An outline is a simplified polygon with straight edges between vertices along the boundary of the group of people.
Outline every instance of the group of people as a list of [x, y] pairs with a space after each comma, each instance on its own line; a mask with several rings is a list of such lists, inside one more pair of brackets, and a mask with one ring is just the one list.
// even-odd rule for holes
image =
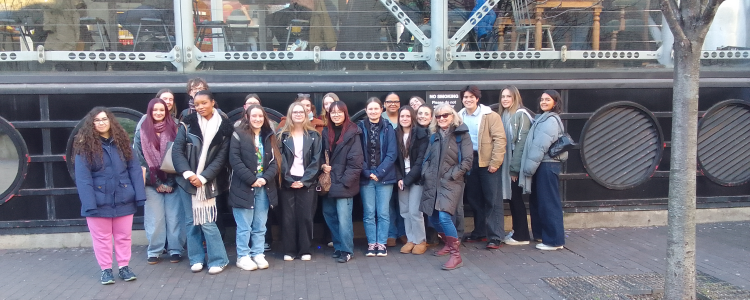
[[[216, 197], [225, 193], [236, 224], [237, 266], [243, 270], [265, 269], [270, 266], [263, 253], [269, 212], [280, 210], [283, 261], [312, 260], [313, 217], [319, 200], [331, 235], [334, 251], [332, 257], [344, 264], [354, 257], [352, 210], [357, 193], [362, 200], [364, 229], [367, 239], [366, 257], [387, 257], [387, 246], [394, 246], [397, 238], [402, 240], [401, 253], [424, 254], [430, 227], [445, 244], [433, 255], [450, 257], [442, 269], [451, 270], [462, 266], [460, 242], [486, 242], [487, 249], [497, 249], [502, 245], [523, 245], [531, 243], [523, 194], [528, 194], [532, 233], [540, 250], [560, 250], [564, 245], [563, 218], [557, 178], [567, 154], [550, 157], [548, 149], [564, 131], [560, 117], [562, 98], [555, 90], [546, 90], [539, 99], [539, 116], [523, 106], [518, 89], [510, 85], [502, 90], [497, 111], [479, 102], [483, 93], [475, 86], [468, 86], [459, 92], [464, 108], [458, 111], [446, 103], [433, 108], [416, 95], [403, 107], [397, 94], [388, 94], [383, 102], [375, 96], [366, 100], [366, 118], [355, 123], [351, 118], [346, 104], [333, 93], [324, 95], [322, 113], [318, 117], [309, 94], [299, 94], [278, 124], [270, 120], [257, 95], [247, 95], [241, 119], [233, 124], [217, 106], [205, 80], [198, 78], [188, 81], [189, 107], [177, 115], [173, 91], [163, 89], [149, 103], [147, 111], [137, 126], [132, 147], [125, 131], [108, 108], [96, 107], [90, 111], [75, 138], [75, 177], [82, 205], [81, 214], [87, 219], [103, 284], [115, 283], [112, 268], [112, 238], [121, 280], [134, 280], [136, 276], [129, 267], [132, 223], [136, 207], [144, 205], [144, 225], [149, 244], [147, 250], [149, 264], [159, 263], [161, 255], [167, 251], [171, 262], [181, 262], [185, 245], [192, 272], [220, 273], [230, 264], [217, 223], [220, 213]], [[474, 231], [464, 235], [464, 200], [474, 212]], [[509, 200], [514, 228], [507, 236], [504, 229], [503, 200]]]

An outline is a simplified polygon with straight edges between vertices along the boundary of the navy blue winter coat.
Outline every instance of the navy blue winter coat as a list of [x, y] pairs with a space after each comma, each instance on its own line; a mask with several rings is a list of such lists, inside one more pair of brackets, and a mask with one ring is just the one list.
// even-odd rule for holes
[[380, 123], [382, 124], [380, 131], [380, 144], [381, 148], [380, 163], [378, 166], [371, 166], [368, 159], [369, 155], [369, 150], [367, 144], [369, 133], [364, 122], [368, 122], [370, 120], [360, 120], [357, 124], [364, 135], [361, 141], [364, 157], [364, 162], [360, 184], [364, 185], [369, 182], [371, 174], [375, 174], [381, 184], [394, 184], [400, 179], [395, 167], [395, 163], [398, 156], [398, 147], [395, 132], [389, 121], [381, 117]]
[[111, 139], [102, 140], [103, 156], [103, 162], [90, 165], [84, 157], [76, 154], [75, 161], [75, 174], [77, 188], [81, 202], [81, 216], [86, 217], [106, 217], [111, 218], [129, 215], [136, 213], [136, 206], [143, 206], [146, 200], [142, 169], [135, 153], [130, 161], [125, 161]]

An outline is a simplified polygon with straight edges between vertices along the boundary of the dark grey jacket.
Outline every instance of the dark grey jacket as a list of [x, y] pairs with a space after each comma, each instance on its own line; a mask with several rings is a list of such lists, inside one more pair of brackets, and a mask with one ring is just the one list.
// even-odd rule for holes
[[[232, 172], [228, 200], [230, 206], [238, 208], [253, 209], [255, 198], [255, 188], [251, 186], [258, 179], [257, 168], [258, 159], [253, 138], [246, 130], [240, 129], [235, 129], [230, 142], [229, 161], [232, 168]], [[278, 205], [277, 186], [278, 169], [277, 160], [272, 150], [271, 139], [277, 139], [271, 129], [267, 132], [260, 132], [261, 140], [263, 144], [263, 172], [260, 177], [266, 180], [266, 184], [260, 188], [264, 188], [268, 197], [269, 204], [271, 207]]]
[[[176, 178], [178, 185], [190, 194], [196, 194], [196, 188], [187, 180], [181, 175], [186, 171], [196, 172], [199, 161], [200, 153], [202, 146], [202, 133], [198, 123], [198, 117], [196, 112], [183, 118], [182, 122], [186, 126], [178, 126], [178, 132], [173, 147], [172, 153], [174, 166], [177, 173]], [[227, 188], [228, 178], [227, 161], [230, 139], [233, 132], [233, 127], [228, 119], [222, 116], [221, 124], [218, 131], [210, 144], [206, 158], [206, 164], [202, 173], [198, 174], [204, 177], [207, 181], [206, 185], [210, 185], [213, 180], [216, 180], [216, 185], [219, 189], [219, 194]]]
[[[342, 142], [336, 146], [332, 153], [328, 140], [328, 136], [329, 132], [327, 127], [323, 129], [323, 137], [324, 151], [329, 152], [329, 157], [331, 169], [331, 187], [329, 191], [328, 196], [332, 198], [351, 198], [358, 194], [360, 189], [360, 176], [362, 169], [364, 157], [361, 145], [361, 138], [362, 132], [353, 122], [347, 129], [341, 133], [342, 137]], [[321, 160], [321, 164], [325, 163], [324, 156]]]
[[[422, 165], [423, 192], [420, 210], [428, 215], [432, 215], [433, 210], [443, 211], [452, 214], [456, 213], [457, 205], [462, 199], [464, 184], [464, 175], [472, 168], [473, 148], [468, 128], [464, 123], [457, 127], [451, 126], [444, 139], [439, 133], [433, 133], [434, 141], [429, 145], [425, 155], [426, 159]], [[461, 135], [461, 145], [457, 145], [455, 135]], [[461, 147], [461, 161], [458, 160], [458, 147]]]

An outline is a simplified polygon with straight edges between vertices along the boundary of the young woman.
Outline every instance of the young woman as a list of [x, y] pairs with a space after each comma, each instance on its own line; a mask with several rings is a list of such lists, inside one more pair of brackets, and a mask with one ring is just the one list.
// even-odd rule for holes
[[146, 198], [141, 167], [130, 146], [128, 135], [110, 111], [103, 107], [94, 107], [84, 119], [83, 125], [75, 137], [74, 143], [76, 184], [81, 202], [81, 215], [86, 218], [88, 227], [92, 238], [95, 256], [101, 269], [101, 284], [113, 284], [112, 257], [113, 248], [112, 241], [114, 237], [114, 250], [119, 268], [119, 277], [126, 281], [136, 280], [136, 276], [128, 266], [131, 255], [131, 239], [133, 215], [136, 211], [136, 207], [144, 205]]
[[328, 93], [324, 95], [322, 100], [323, 104], [323, 109], [319, 117], [324, 123], [325, 126], [327, 126], [329, 120], [328, 116], [331, 104], [334, 102], [340, 101], [338, 96], [334, 93]]
[[188, 115], [195, 113], [196, 109], [194, 103], [194, 97], [197, 92], [204, 91], [209, 89], [208, 83], [204, 79], [197, 77], [188, 80], [186, 88], [186, 91], [188, 95], [188, 108], [183, 110], [180, 115], [180, 120], [181, 120]]
[[360, 183], [360, 190], [364, 211], [363, 223], [368, 242], [367, 257], [381, 256], [387, 256], [386, 244], [388, 237], [390, 222], [390, 201], [393, 190], [393, 186], [397, 181], [397, 174], [395, 170], [395, 162], [397, 158], [397, 144], [394, 130], [389, 121], [381, 116], [383, 109], [382, 103], [376, 96], [367, 100], [366, 109], [367, 119], [359, 122], [358, 126], [363, 133], [362, 145], [364, 160]]
[[417, 116], [417, 123], [420, 127], [428, 129], [432, 121], [432, 107], [429, 105], [424, 104], [426, 105], [422, 105], [416, 110]]
[[181, 261], [185, 240], [183, 210], [181, 203], [180, 194], [175, 192], [176, 184], [175, 176], [161, 171], [162, 160], [168, 148], [167, 142], [174, 142], [177, 130], [176, 122], [167, 110], [168, 105], [161, 99], [155, 98], [150, 101], [145, 118], [140, 129], [136, 131], [134, 142], [134, 149], [139, 158], [141, 167], [145, 170], [145, 180], [147, 201], [144, 210], [144, 226], [149, 244], [147, 250], [147, 263], [152, 264], [159, 263], [159, 257], [165, 249], [165, 240], [167, 243], [171, 262], [176, 263]]
[[559, 189], [559, 176], [562, 166], [562, 162], [567, 159], [567, 152], [551, 158], [548, 153], [550, 147], [564, 130], [559, 115], [562, 110], [562, 99], [557, 91], [547, 89], [540, 98], [539, 107], [542, 114], [537, 116], [528, 133], [520, 168], [519, 185], [523, 190], [523, 194], [529, 194], [529, 204], [532, 232], [535, 239], [541, 239], [541, 243], [537, 244], [536, 248], [542, 250], [555, 250], [562, 249], [565, 241], [562, 206]]
[[419, 209], [423, 190], [421, 184], [421, 169], [428, 143], [428, 133], [427, 129], [419, 127], [416, 120], [416, 112], [409, 106], [404, 106], [399, 109], [399, 125], [396, 131], [396, 138], [398, 145], [398, 160], [397, 169], [402, 179], [398, 181], [398, 197], [400, 213], [404, 220], [407, 243], [401, 248], [400, 253], [424, 254], [427, 247], [423, 214]]
[[[230, 141], [233, 131], [233, 127], [229, 120], [218, 112], [213, 95], [208, 91], [198, 91], [194, 97], [194, 101], [196, 113], [190, 114], [183, 119], [173, 146], [173, 163], [178, 175], [177, 180], [179, 186], [189, 197], [182, 197], [187, 225], [187, 236], [188, 256], [191, 266], [191, 271], [195, 273], [202, 271], [204, 267], [204, 261], [207, 257], [208, 273], [214, 275], [222, 272], [228, 264], [227, 254], [216, 222], [218, 214], [217, 210], [216, 197], [223, 192], [220, 187], [226, 185], [222, 181], [226, 180], [226, 165]], [[202, 249], [205, 238], [206, 252]]]
[[[251, 105], [245, 111], [240, 125], [236, 128], [230, 143], [229, 161], [233, 170], [228, 202], [233, 209], [233, 213], [237, 226], [236, 232], [237, 258], [236, 266], [243, 270], [267, 269], [269, 265], [264, 256], [264, 246], [266, 230], [266, 223], [270, 207], [276, 206], [278, 202], [276, 180], [280, 164], [280, 153], [278, 147], [278, 143], [264, 109], [258, 105]], [[252, 238], [252, 248], [247, 246]]]
[[162, 89], [157, 92], [156, 97], [161, 99], [166, 103], [169, 113], [169, 114], [172, 118], [176, 118], [177, 116], [177, 112], [176, 108], [174, 104], [174, 93], [169, 89]]
[[362, 132], [349, 118], [348, 110], [344, 102], [337, 101], [332, 103], [329, 109], [330, 122], [323, 131], [323, 148], [329, 157], [329, 165], [322, 161], [322, 171], [331, 175], [331, 188], [322, 200], [323, 215], [331, 231], [334, 249], [333, 257], [341, 263], [347, 263], [353, 256], [353, 233], [352, 214], [353, 198], [359, 191], [359, 186], [363, 157], [360, 137]]
[[513, 227], [511, 233], [504, 239], [504, 243], [510, 245], [525, 245], [529, 244], [530, 239], [528, 227], [526, 206], [522, 198], [522, 191], [518, 184], [518, 178], [520, 171], [521, 159], [524, 149], [527, 136], [534, 116], [523, 105], [519, 90], [514, 86], [507, 86], [501, 91], [499, 111], [503, 121], [507, 140], [505, 156], [504, 162], [501, 168], [502, 184], [502, 193], [503, 199], [510, 201], [510, 207]]
[[427, 214], [446, 246], [433, 254], [437, 256], [451, 255], [443, 267], [446, 270], [452, 270], [462, 266], [462, 260], [459, 251], [461, 241], [451, 217], [457, 210], [463, 194], [465, 173], [471, 169], [473, 158], [472, 152], [473, 148], [467, 125], [463, 124], [457, 113], [450, 105], [442, 104], [435, 109], [435, 120], [430, 127], [432, 134], [423, 166], [422, 175], [424, 181], [422, 201], [420, 209]]
[[304, 105], [298, 101], [289, 106], [286, 122], [279, 130], [278, 137], [282, 144], [280, 146], [282, 160], [281, 167], [281, 186], [279, 197], [282, 213], [282, 235], [284, 243], [284, 261], [292, 261], [298, 256], [304, 261], [311, 261], [311, 245], [313, 230], [313, 216], [315, 211], [317, 198], [316, 185], [317, 175], [320, 169], [320, 162], [322, 147], [320, 135], [311, 124]]
[[421, 97], [417, 96], [412, 96], [409, 101], [409, 106], [415, 111], [417, 111], [419, 108], [420, 107], [425, 104], [425, 102]]
[[[313, 105], [309, 94], [304, 94], [300, 93], [295, 100], [294, 103], [300, 103], [305, 110], [305, 115], [309, 122], [312, 127], [320, 134], [325, 126], [324, 121], [315, 117], [314, 113], [315, 109]], [[279, 123], [279, 128], [284, 127], [288, 118], [284, 116]]]

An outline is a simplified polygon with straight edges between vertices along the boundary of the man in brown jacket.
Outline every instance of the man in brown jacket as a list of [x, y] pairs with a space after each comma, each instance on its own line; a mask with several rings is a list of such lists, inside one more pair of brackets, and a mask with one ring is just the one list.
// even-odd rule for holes
[[487, 241], [487, 249], [498, 249], [505, 234], [503, 200], [501, 196], [501, 175], [498, 171], [502, 165], [505, 153], [506, 143], [505, 130], [500, 116], [490, 108], [479, 103], [481, 92], [477, 86], [467, 86], [460, 93], [464, 107], [459, 113], [469, 130], [472, 142], [474, 158], [471, 171], [466, 176], [465, 198], [474, 212], [474, 231], [464, 239], [469, 242]]

